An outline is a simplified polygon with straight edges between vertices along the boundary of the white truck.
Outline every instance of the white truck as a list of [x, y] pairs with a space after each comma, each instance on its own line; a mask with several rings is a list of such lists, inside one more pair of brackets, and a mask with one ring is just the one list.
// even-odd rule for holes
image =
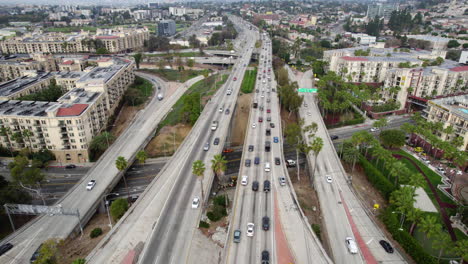
[[160, 101], [164, 99], [162, 98], [164, 98], [162, 93], [159, 93], [157, 96], [158, 100], [160, 100]]
[[212, 123], [211, 130], [214, 131], [217, 129], [218, 125], [218, 121], [213, 121]]

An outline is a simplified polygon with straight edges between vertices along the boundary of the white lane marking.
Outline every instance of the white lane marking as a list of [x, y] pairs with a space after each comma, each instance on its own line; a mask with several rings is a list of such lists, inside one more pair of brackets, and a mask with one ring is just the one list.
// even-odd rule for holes
[[30, 245], [33, 241], [38, 235], [42, 230], [43, 228], [41, 227], [34, 235], [23, 249], [17, 255], [14, 259], [13, 259], [8, 263], [20, 263], [22, 262], [15, 262], [17, 261], [19, 261], [21, 258], [19, 256], [23, 255], [24, 251], [26, 251], [29, 247]]
[[375, 238], [372, 238], [367, 242], [366, 243], [368, 246], [374, 239]]

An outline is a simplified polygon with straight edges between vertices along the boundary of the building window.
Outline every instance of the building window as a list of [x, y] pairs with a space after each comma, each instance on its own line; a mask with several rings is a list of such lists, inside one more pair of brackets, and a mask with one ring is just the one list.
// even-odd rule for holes
[[71, 160], [71, 155], [70, 154], [66, 154], [66, 160]]

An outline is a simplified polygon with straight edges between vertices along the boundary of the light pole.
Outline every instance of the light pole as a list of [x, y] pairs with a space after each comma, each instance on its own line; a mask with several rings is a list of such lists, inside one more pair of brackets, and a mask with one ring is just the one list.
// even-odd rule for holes
[[[403, 229], [403, 225], [405, 218], [405, 214], [403, 213], [401, 213], [402, 215], [400, 219], [400, 226], [399, 230], [402, 231]], [[392, 214], [398, 213], [400, 212], [392, 211]]]
[[107, 215], [108, 215], [109, 225], [111, 229], [113, 228], [112, 223], [110, 216], [109, 208], [108, 203], [107, 197], [110, 195], [114, 195], [119, 196], [119, 193], [110, 193], [108, 194], [107, 194], [102, 197], [104, 201], [106, 209]]

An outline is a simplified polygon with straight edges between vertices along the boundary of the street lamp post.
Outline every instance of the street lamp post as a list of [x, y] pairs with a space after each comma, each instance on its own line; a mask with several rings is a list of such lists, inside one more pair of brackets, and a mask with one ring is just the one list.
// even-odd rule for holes
[[110, 193], [105, 195], [101, 198], [103, 198], [106, 209], [107, 214], [109, 222], [109, 225], [111, 229], [113, 228], [112, 223], [110, 216], [109, 208], [108, 203], [107, 197], [110, 195], [114, 195], [119, 196], [119, 193]]

